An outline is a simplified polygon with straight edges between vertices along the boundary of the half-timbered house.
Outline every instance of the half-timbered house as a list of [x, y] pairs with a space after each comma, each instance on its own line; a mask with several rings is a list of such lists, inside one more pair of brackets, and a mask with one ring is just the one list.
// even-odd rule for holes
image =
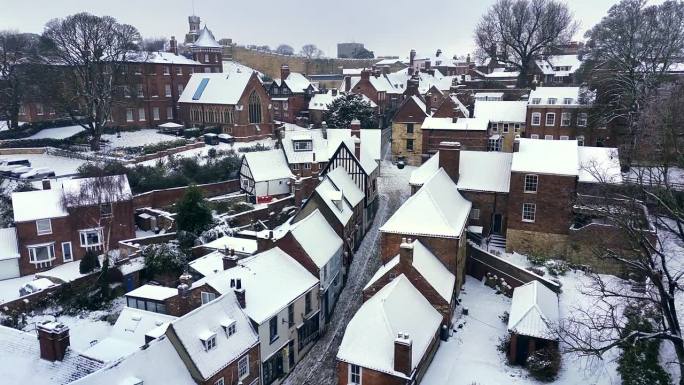
[[261, 203], [268, 202], [273, 199], [281, 196], [290, 194], [291, 190], [291, 181], [294, 177], [289, 168], [284, 152], [280, 149], [274, 150], [246, 153], [243, 158], [240, 170], [240, 185], [242, 190], [248, 194], [253, 202]]

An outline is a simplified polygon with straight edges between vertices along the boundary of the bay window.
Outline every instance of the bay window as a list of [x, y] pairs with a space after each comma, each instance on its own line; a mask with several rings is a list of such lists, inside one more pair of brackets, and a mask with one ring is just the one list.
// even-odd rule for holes
[[54, 243], [46, 243], [48, 244], [43, 244], [27, 246], [29, 253], [29, 260], [31, 263], [39, 265], [39, 267], [46, 267], [51, 265], [51, 261], [55, 259]]

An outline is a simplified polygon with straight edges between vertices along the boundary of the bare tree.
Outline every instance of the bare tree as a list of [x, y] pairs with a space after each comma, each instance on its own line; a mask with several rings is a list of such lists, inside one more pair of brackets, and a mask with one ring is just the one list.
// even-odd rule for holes
[[155, 37], [153, 38], [146, 38], [142, 40], [141, 47], [142, 50], [148, 52], [155, 52], [164, 51], [167, 41], [164, 37]]
[[[560, 336], [571, 350], [587, 355], [602, 356], [612, 348], [635, 344], [642, 341], [663, 341], [672, 345], [680, 371], [680, 384], [684, 384], [684, 345], [678, 307], [684, 293], [684, 264], [681, 260], [681, 251], [671, 246], [684, 243], [684, 203], [680, 198], [682, 185], [667, 175], [672, 167], [682, 165], [681, 143], [684, 127], [679, 116], [683, 106], [684, 85], [672, 84], [659, 90], [660, 98], [642, 107], [640, 125], [645, 128], [639, 132], [640, 144], [651, 148], [648, 167], [633, 170], [625, 185], [620, 188], [607, 183], [601, 183], [595, 198], [580, 197], [578, 206], [591, 207], [601, 216], [603, 225], [611, 224], [619, 235], [614, 239], [597, 236], [594, 251], [597, 258], [612, 264], [628, 274], [631, 282], [591, 273], [591, 282], [583, 291], [597, 299], [591, 308], [575, 309], [574, 314], [562, 324]], [[625, 312], [631, 309], [648, 309], [649, 318], [654, 320], [649, 330], [631, 330], [626, 326], [629, 320]], [[649, 221], [642, 201], [648, 201], [653, 215]], [[593, 174], [597, 169], [587, 168]]]
[[54, 81], [49, 84], [60, 107], [75, 121], [85, 128], [90, 137], [91, 149], [98, 151], [100, 138], [106, 123], [112, 116], [112, 106], [123, 101], [127, 88], [121, 79], [126, 76], [126, 60], [131, 51], [136, 50], [140, 41], [140, 35], [135, 27], [119, 23], [113, 18], [108, 16], [100, 17], [85, 13], [80, 13], [61, 19], [54, 19], [47, 23], [43, 37], [50, 46], [50, 54], [46, 59], [52, 71], [51, 77]]
[[577, 25], [568, 7], [564, 2], [553, 0], [498, 0], [481, 19], [475, 30], [475, 39], [478, 57], [483, 60], [489, 58], [519, 71], [518, 86], [523, 87], [528, 85], [530, 72], [533, 68], [535, 60], [568, 42], [577, 30]]
[[302, 48], [299, 54], [308, 58], [319, 58], [323, 56], [323, 51], [319, 49], [316, 45], [312, 44], [307, 44], [302, 47]]
[[28, 69], [35, 53], [39, 38], [35, 35], [6, 31], [0, 31], [0, 118], [8, 122], [8, 127], [12, 129], [18, 128], [19, 111], [29, 88], [29, 84]]
[[586, 82], [598, 91], [594, 105], [597, 116], [595, 120], [605, 126], [610, 125], [624, 144], [622, 154], [629, 166], [634, 156], [634, 152], [638, 148], [640, 113], [651, 98], [658, 99], [657, 91], [662, 83], [667, 80], [667, 73], [675, 62], [684, 56], [684, 4], [680, 1], [667, 1], [658, 5], [647, 5], [646, 0], [624, 0], [609, 9], [608, 15], [599, 23], [585, 34], [588, 41], [582, 54], [585, 62], [581, 71]]
[[275, 50], [275, 52], [282, 55], [286, 55], [290, 56], [294, 54], [294, 50], [290, 45], [284, 44], [280, 44]]

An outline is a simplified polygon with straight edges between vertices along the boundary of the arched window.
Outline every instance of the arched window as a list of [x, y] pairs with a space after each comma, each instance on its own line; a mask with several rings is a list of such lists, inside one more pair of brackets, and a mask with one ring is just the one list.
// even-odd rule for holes
[[261, 103], [259, 95], [254, 91], [253, 91], [249, 98], [249, 117], [250, 123], [261, 123], [262, 120]]

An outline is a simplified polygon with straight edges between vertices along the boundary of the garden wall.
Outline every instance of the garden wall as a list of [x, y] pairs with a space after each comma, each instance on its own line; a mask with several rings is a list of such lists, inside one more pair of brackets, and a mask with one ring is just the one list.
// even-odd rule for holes
[[[159, 190], [155, 190], [135, 195], [133, 199], [134, 208], [152, 207], [153, 208], [161, 208], [169, 206], [177, 202], [184, 194], [188, 186], [183, 186], [174, 188]], [[202, 190], [205, 197], [211, 197], [236, 192], [240, 190], [240, 183], [239, 179], [235, 179], [226, 181], [200, 185], [196, 186]]]
[[94, 273], [81, 277], [69, 282], [21, 297], [17, 299], [3, 303], [0, 308], [0, 312], [7, 314], [16, 313], [28, 312], [42, 306], [49, 298], [54, 296], [58, 291], [62, 290], [71, 289], [75, 292], [85, 292], [91, 287], [95, 285], [99, 275], [99, 270]]
[[500, 278], [504, 278], [507, 284], [514, 288], [535, 280], [557, 293], [560, 293], [561, 288], [559, 284], [544, 278], [538, 275], [479, 248], [470, 242], [468, 242], [466, 247], [467, 263], [466, 270], [467, 274], [481, 280], [489, 273]]

